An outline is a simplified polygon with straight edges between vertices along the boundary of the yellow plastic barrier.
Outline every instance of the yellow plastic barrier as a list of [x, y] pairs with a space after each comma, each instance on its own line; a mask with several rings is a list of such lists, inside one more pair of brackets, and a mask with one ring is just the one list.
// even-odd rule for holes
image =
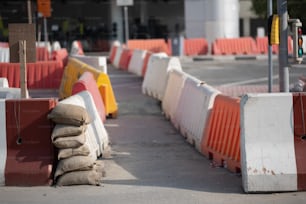
[[113, 118], [117, 117], [118, 108], [113, 90], [108, 75], [94, 68], [89, 65], [84, 63], [79, 60], [70, 57], [67, 65], [65, 68], [60, 87], [59, 92], [59, 98], [62, 99], [66, 98], [72, 95], [72, 88], [74, 84], [83, 73], [83, 72], [88, 71], [92, 73], [95, 79], [101, 96], [105, 106], [106, 115], [107, 115]]

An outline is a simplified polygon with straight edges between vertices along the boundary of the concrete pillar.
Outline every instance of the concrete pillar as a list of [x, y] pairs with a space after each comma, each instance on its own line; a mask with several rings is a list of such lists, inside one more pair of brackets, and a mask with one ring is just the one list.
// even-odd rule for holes
[[124, 40], [123, 35], [124, 37], [123, 31], [124, 33], [123, 24], [123, 14], [122, 9], [124, 8], [117, 6], [117, 5], [116, 1], [111, 1], [110, 7], [111, 13], [111, 18], [110, 16], [111, 21], [110, 24], [112, 30], [112, 24], [115, 23], [117, 24], [117, 38], [113, 38], [112, 40], [119, 40], [121, 43], [125, 41]]
[[211, 44], [216, 38], [230, 38], [239, 37], [239, 0], [213, 0], [215, 1], [207, 0], [185, 0], [185, 18], [186, 34], [187, 38], [205, 37]]

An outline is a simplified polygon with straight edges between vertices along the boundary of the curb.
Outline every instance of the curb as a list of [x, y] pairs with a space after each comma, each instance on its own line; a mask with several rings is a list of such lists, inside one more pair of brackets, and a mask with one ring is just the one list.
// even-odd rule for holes
[[[188, 62], [207, 61], [225, 61], [229, 60], [232, 61], [237, 60], [235, 61], [242, 60], [268, 60], [268, 55], [217, 55], [215, 56], [209, 55], [205, 56], [182, 56], [178, 57], [184, 62]], [[275, 60], [279, 57], [277, 55], [273, 55], [271, 59]]]

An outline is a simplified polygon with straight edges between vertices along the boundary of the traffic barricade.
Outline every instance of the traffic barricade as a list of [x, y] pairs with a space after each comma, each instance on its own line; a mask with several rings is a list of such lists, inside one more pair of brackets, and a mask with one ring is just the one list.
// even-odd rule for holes
[[92, 96], [94, 100], [95, 105], [102, 122], [105, 122], [106, 118], [105, 109], [104, 104], [102, 99], [98, 88], [95, 80], [91, 72], [84, 72], [75, 84], [73, 85], [72, 92], [73, 95], [85, 90], [87, 90]]
[[142, 70], [144, 62], [144, 61], [146, 54], [147, 51], [146, 50], [134, 49], [133, 54], [132, 54], [128, 68], [128, 71], [137, 75], [138, 76], [142, 76]]
[[56, 99], [13, 99], [11, 100], [6, 100], [6, 132], [7, 156], [5, 170], [5, 185], [10, 186], [25, 186], [48, 185], [52, 184], [52, 168], [54, 160], [54, 153], [53, 146], [51, 142], [51, 134], [53, 126], [52, 122], [46, 118], [50, 111], [56, 104]]
[[186, 137], [188, 142], [194, 145], [198, 151], [201, 151], [201, 143], [203, 135], [203, 131], [208, 117], [210, 114], [216, 95], [220, 93], [219, 91], [192, 76], [188, 75], [186, 78], [178, 104], [174, 116], [173, 120], [173, 124], [176, 128], [180, 130], [181, 134]]
[[3, 88], [8, 88], [9, 87], [7, 78], [3, 77], [0, 77], [0, 87]]
[[82, 91], [75, 94], [61, 101], [60, 102], [60, 103], [67, 104], [78, 105], [86, 109], [87, 110], [90, 117], [90, 122], [87, 126], [88, 133], [90, 138], [92, 138], [91, 141], [95, 142], [95, 146], [97, 146], [97, 158], [108, 151], [109, 139], [107, 132], [100, 117], [96, 108], [94, 100], [90, 92], [86, 91]]
[[[59, 61], [40, 61], [33, 63], [27, 63], [27, 87], [30, 89], [58, 89], [60, 85], [64, 70], [63, 63]], [[20, 63], [0, 63], [0, 77], [4, 77], [7, 78], [10, 87], [20, 88]]]
[[187, 76], [185, 72], [178, 70], [174, 69], [169, 71], [169, 76], [164, 96], [162, 102], [162, 109], [167, 119], [173, 120], [175, 112], [178, 111], [177, 108], [180, 98], [182, 90], [184, 86], [185, 80]]
[[67, 65], [65, 68], [59, 91], [59, 98], [61, 99], [66, 98], [72, 95], [72, 88], [74, 84], [82, 74], [86, 71], [88, 71], [92, 73], [96, 82], [105, 107], [106, 116], [110, 116], [114, 118], [117, 117], [118, 108], [115, 97], [110, 80], [107, 74], [103, 73], [100, 71], [74, 58], [70, 57]]
[[[305, 144], [304, 149], [297, 150], [295, 144], [295, 139], [294, 132], [300, 132], [294, 126], [294, 122], [298, 122], [294, 118], [295, 111], [293, 105], [293, 97], [291, 93], [264, 93], [260, 94], [248, 94], [243, 96], [241, 100], [241, 161], [242, 183], [245, 192], [264, 192], [295, 191], [300, 190], [298, 184], [301, 176], [305, 176], [305, 172], [301, 175], [298, 174], [298, 169], [304, 169], [305, 159], [301, 159], [305, 154]], [[303, 153], [297, 157], [302, 160], [296, 160], [296, 153]], [[299, 162], [303, 162], [303, 164], [298, 165]], [[299, 98], [297, 103], [300, 103]], [[296, 114], [302, 114], [301, 112]]]
[[207, 120], [203, 134], [203, 139], [201, 145], [202, 153], [210, 159], [212, 159], [217, 166], [221, 166], [226, 168], [235, 173], [240, 173], [240, 99], [220, 94], [216, 96], [209, 118]]
[[97, 69], [98, 70], [102, 71], [103, 73], [107, 74], [107, 64], [106, 57], [102, 56], [95, 56], [77, 55], [72, 55], [72, 57], [77, 59]]
[[133, 51], [132, 49], [127, 48], [123, 48], [119, 63], [119, 68], [126, 71], [128, 70], [128, 68], [130, 61]]
[[178, 58], [174, 57], [164, 57], [163, 55], [157, 54], [153, 54], [150, 58], [148, 65], [147, 72], [145, 76], [144, 80], [142, 84], [142, 90], [143, 94], [146, 94], [155, 98], [161, 101], [163, 98], [167, 83], [168, 76], [168, 72], [173, 69], [182, 70], [180, 62]]

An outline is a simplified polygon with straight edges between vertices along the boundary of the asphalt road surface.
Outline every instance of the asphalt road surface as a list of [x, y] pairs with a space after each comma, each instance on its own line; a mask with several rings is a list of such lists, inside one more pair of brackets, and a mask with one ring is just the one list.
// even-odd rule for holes
[[[241, 175], [232, 173], [226, 169], [217, 167], [209, 160], [196, 151], [194, 147], [188, 144], [184, 139], [165, 118], [161, 111], [159, 102], [152, 98], [141, 94], [142, 79], [132, 74], [109, 67], [109, 73], [119, 107], [119, 114], [117, 119], [108, 119], [105, 125], [110, 137], [112, 150], [110, 156], [105, 159], [106, 173], [102, 186], [43, 187], [0, 187], [0, 204], [6, 204], [27, 203], [31, 204], [52, 203], [74, 204], [115, 203], [170, 203], [180, 204], [193, 203], [226, 204], [230, 203], [237, 204], [254, 204], [265, 203], [270, 204], [274, 203], [281, 204], [299, 204], [306, 203], [306, 192], [269, 193], [265, 194], [245, 194], [242, 189], [242, 180]], [[228, 62], [222, 61], [218, 62], [212, 61], [190, 62], [184, 61], [183, 66], [185, 71], [205, 81], [209, 84], [215, 86], [237, 83], [244, 85], [264, 84], [265, 70], [265, 61], [234, 61]], [[258, 79], [253, 83], [245, 83], [252, 79]], [[296, 72], [293, 77], [297, 77], [300, 73]], [[301, 73], [306, 69], [300, 68]]]

